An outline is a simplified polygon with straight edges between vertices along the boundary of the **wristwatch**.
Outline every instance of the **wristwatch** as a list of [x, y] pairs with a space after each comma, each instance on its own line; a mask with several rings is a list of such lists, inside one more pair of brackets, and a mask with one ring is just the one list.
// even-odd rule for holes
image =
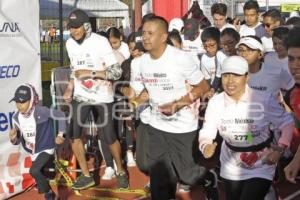
[[92, 70], [91, 73], [92, 78], [95, 78], [97, 73], [97, 71], [96, 70]]

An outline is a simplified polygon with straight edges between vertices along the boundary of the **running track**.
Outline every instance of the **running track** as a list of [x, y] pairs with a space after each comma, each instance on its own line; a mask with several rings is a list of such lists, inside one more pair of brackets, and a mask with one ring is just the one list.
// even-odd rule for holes
[[[300, 181], [296, 184], [291, 184], [284, 181], [279, 182], [275, 187], [279, 194], [278, 200], [300, 200]], [[86, 190], [81, 192], [83, 194], [89, 196], [94, 195], [98, 197], [104, 199], [106, 199], [102, 197], [111, 197], [115, 199], [133, 200], [138, 199], [148, 200], [151, 198], [139, 198], [139, 195], [129, 194], [111, 194], [106, 192], [101, 192], [94, 190]], [[148, 182], [148, 178], [141, 173], [136, 167], [128, 168], [130, 180], [131, 189], [143, 189], [143, 186]], [[53, 187], [56, 193], [60, 195], [60, 200], [84, 200], [91, 199], [93, 198], [88, 198], [76, 196], [71, 190], [65, 187], [62, 186], [58, 187]], [[203, 194], [201, 188], [196, 187], [189, 193], [177, 193], [177, 198], [175, 199], [182, 200], [204, 200]], [[34, 188], [26, 192], [20, 194], [9, 199], [13, 200], [44, 200], [43, 195], [38, 194], [37, 190]], [[115, 188], [116, 184], [116, 180], [108, 181], [102, 181], [102, 179], [97, 187], [111, 188]], [[222, 183], [219, 184], [221, 193], [221, 200], [225, 200], [222, 190]], [[99, 174], [102, 174], [104, 170], [103, 166]]]

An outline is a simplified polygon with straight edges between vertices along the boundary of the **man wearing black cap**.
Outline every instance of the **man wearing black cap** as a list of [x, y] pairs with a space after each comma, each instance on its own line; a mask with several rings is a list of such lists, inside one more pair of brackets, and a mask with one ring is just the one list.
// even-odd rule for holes
[[91, 110], [94, 109], [98, 112], [98, 122], [101, 127], [104, 140], [109, 146], [112, 154], [116, 162], [117, 168], [117, 178], [118, 188], [128, 188], [128, 178], [122, 166], [121, 157], [121, 148], [114, 129], [112, 117], [113, 100], [112, 80], [116, 80], [120, 78], [122, 71], [113, 53], [113, 51], [108, 41], [105, 37], [92, 33], [88, 15], [83, 10], [75, 10], [70, 13], [68, 26], [70, 31], [71, 37], [66, 41], [66, 46], [70, 59], [72, 72], [68, 86], [64, 94], [64, 100], [68, 103], [72, 103], [72, 117], [69, 134], [70, 134], [72, 148], [82, 171], [82, 176], [78, 177], [73, 186], [74, 189], [84, 189], [95, 184], [93, 178], [90, 176], [85, 157], [85, 150], [81, 138], [82, 128]]

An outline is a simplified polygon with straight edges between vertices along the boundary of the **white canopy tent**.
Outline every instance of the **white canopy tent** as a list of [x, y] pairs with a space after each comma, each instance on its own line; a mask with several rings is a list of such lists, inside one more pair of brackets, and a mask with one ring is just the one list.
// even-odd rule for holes
[[[117, 0], [62, 0], [62, 15], [65, 19], [71, 11], [75, 9], [82, 9], [91, 17], [101, 18], [102, 17], [110, 17], [123, 18], [122, 23], [123, 27], [130, 27], [129, 14], [129, 10], [128, 6], [124, 3]], [[58, 19], [59, 15], [59, 0], [40, 0], [40, 20], [49, 19]]]
[[[128, 7], [125, 3], [121, 2], [118, 0], [62, 0], [63, 18], [67, 17], [69, 12], [77, 8], [81, 9], [87, 12], [90, 17], [121, 17], [128, 18], [129, 14], [128, 13]], [[59, 14], [59, 0], [40, 0], [40, 15], [41, 19], [50, 18], [58, 18]]]

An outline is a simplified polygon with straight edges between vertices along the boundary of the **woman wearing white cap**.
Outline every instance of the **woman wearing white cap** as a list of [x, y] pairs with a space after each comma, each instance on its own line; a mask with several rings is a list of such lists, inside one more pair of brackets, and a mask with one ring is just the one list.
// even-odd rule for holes
[[236, 45], [237, 54], [241, 56], [246, 59], [249, 65], [249, 78], [248, 85], [253, 89], [259, 91], [263, 93], [269, 92], [270, 93], [278, 94], [280, 89], [286, 90], [290, 90], [294, 86], [295, 82], [293, 78], [289, 72], [285, 69], [277, 65], [274, 65], [270, 62], [263, 62], [263, 46], [261, 41], [258, 37], [254, 36], [247, 36], [241, 38], [240, 42]]
[[[213, 142], [216, 136], [218, 130], [223, 140], [220, 157], [221, 165], [220, 175], [224, 180], [226, 199], [231, 200], [244, 200], [249, 199], [262, 200], [268, 191], [272, 181], [276, 164], [279, 159], [284, 148], [289, 147], [292, 136], [292, 131], [294, 126], [292, 116], [283, 109], [272, 95], [267, 93], [264, 94], [252, 89], [247, 85], [248, 77], [248, 64], [246, 60], [239, 56], [231, 56], [224, 60], [222, 71], [222, 83], [224, 91], [214, 97], [209, 101], [205, 116], [205, 121], [199, 135], [199, 147], [205, 158], [211, 157], [214, 153], [217, 144]], [[272, 144], [273, 138], [269, 130], [269, 123], [277, 125], [282, 132], [280, 137], [276, 146]]]

